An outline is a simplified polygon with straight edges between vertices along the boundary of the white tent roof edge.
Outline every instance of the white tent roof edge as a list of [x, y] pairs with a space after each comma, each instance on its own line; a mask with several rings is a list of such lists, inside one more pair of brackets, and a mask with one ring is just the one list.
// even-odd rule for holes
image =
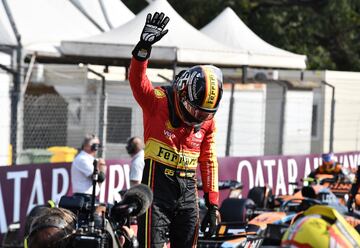
[[[36, 52], [42, 53], [53, 54], [55, 57], [61, 55], [58, 48], [61, 40], [71, 37], [79, 38], [100, 33], [100, 31], [88, 20], [67, 0], [54, 0], [50, 1], [44, 0], [18, 0], [14, 1], [7, 1], [15, 23], [20, 34], [24, 53], [28, 54]], [[3, 4], [0, 0], [0, 23], [5, 21], [7, 31], [11, 32], [12, 30], [2, 5]]]
[[[10, 23], [7, 15], [4, 8], [3, 9], [3, 4], [0, 0], [0, 15], [4, 16], [1, 18], [0, 19], [0, 46], [9, 46], [13, 47], [17, 45], [17, 42], [14, 35], [13, 36], [12, 30], [9, 30], [9, 27]], [[7, 22], [7, 26], [6, 24], [5, 22]]]
[[[247, 65], [248, 61], [248, 54], [238, 49], [228, 47], [206, 36], [186, 22], [171, 6], [166, 0], [156, 0], [150, 4], [144, 9], [133, 19], [119, 27], [102, 34], [78, 40], [63, 40], [61, 43], [61, 52], [66, 56], [113, 57], [118, 56], [118, 58], [128, 59], [131, 58], [131, 51], [128, 46], [134, 47], [138, 41], [140, 36], [141, 30], [145, 22], [147, 13], [152, 13], [156, 11], [161, 11], [170, 16], [170, 21], [168, 25], [169, 33], [153, 47], [151, 59], [156, 59], [169, 62], [174, 61], [185, 64], [209, 64], [233, 66], [238, 66]], [[170, 48], [176, 48], [172, 55], [166, 54]], [[115, 48], [119, 50], [110, 50]], [[164, 50], [164, 52], [159, 51]]]
[[[229, 66], [236, 66], [243, 65], [238, 63], [238, 61], [242, 61], [246, 59], [242, 53], [238, 53], [231, 52], [191, 49], [184, 48], [180, 49], [176, 47], [158, 46], [153, 46], [150, 60], [163, 61], [171, 63], [175, 62], [187, 64], [211, 64]], [[131, 59], [132, 55], [131, 53], [134, 47], [132, 44], [112, 44], [94, 43], [90, 42], [88, 43], [72, 41], [63, 41], [60, 48], [66, 50], [68, 56], [113, 58], [126, 59]], [[226, 57], [227, 59], [223, 61], [218, 60], [218, 56]], [[206, 58], [204, 58], [203, 53], [206, 53]]]
[[201, 32], [228, 46], [238, 49], [245, 50], [249, 55], [249, 66], [258, 67], [288, 68], [297, 69], [306, 69], [306, 56], [304, 55], [296, 54], [276, 47], [264, 41], [243, 23], [242, 21], [230, 7], [227, 7], [213, 20], [201, 29]]

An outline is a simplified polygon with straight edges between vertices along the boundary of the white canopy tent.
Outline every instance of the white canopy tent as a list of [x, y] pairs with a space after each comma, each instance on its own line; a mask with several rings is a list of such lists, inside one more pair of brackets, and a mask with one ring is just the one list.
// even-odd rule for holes
[[295, 54], [273, 46], [264, 41], [245, 25], [242, 21], [230, 7], [228, 7], [212, 21], [203, 28], [202, 27], [201, 32], [228, 46], [238, 49], [247, 51], [249, 55], [249, 66], [260, 67], [287, 68], [291, 68], [302, 69], [306, 68], [306, 56]]
[[[58, 53], [56, 48], [62, 39], [79, 38], [100, 33], [99, 29], [82, 15], [68, 0], [12, 0], [7, 2], [18, 30], [21, 36], [21, 42], [26, 51], [37, 51], [49, 53]], [[7, 15], [3, 7], [3, 2], [0, 2], [0, 21], [5, 23], [5, 28], [11, 35], [13, 40], [15, 40], [11, 27], [7, 19]]]
[[123, 24], [135, 17], [135, 15], [127, 8], [125, 4], [123, 4], [121, 0], [69, 0], [88, 15], [105, 31], [107, 31]]
[[8, 32], [6, 29], [4, 24], [0, 18], [0, 46], [16, 46], [16, 42], [13, 38]]
[[187, 64], [210, 63], [220, 65], [229, 65], [239, 66], [247, 64], [247, 54], [237, 49], [227, 47], [219, 43], [203, 34], [186, 22], [171, 6], [166, 0], [156, 0], [149, 5], [139, 13], [136, 17], [125, 24], [108, 32], [87, 38], [78, 40], [74, 39], [61, 42], [61, 50], [63, 54], [68, 56], [91, 57], [130, 59], [132, 50], [134, 46], [139, 40], [141, 31], [143, 27], [148, 13], [163, 12], [170, 17], [170, 21], [167, 27], [169, 30], [168, 34], [153, 47], [151, 60], [164, 63], [175, 62], [181, 64]]

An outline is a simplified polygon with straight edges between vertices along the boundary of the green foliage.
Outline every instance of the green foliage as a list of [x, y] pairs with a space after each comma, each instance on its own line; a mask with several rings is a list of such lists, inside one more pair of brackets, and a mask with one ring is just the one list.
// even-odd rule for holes
[[[270, 44], [297, 53], [308, 55], [308, 69], [328, 69], [339, 70], [360, 71], [360, 0], [180, 0], [168, 0], [177, 12], [196, 28], [201, 28], [212, 20], [228, 6], [232, 8], [245, 23], [258, 35]], [[136, 13], [142, 9], [147, 4], [145, 0], [124, 0], [125, 4]]]
[[[272, 4], [259, 4], [250, 11], [249, 27], [258, 34], [265, 40], [274, 45], [294, 52], [308, 55], [308, 63], [309, 69], [320, 69], [351, 70], [360, 71], [360, 53], [359, 32], [360, 24], [359, 1], [343, 0], [293, 1], [289, 0], [287, 1], [276, 1]], [[258, 1], [263, 3], [268, 1]]]
[[142, 10], [143, 8], [147, 6], [147, 2], [144, 0], [122, 0], [122, 1], [132, 12], [136, 14]]

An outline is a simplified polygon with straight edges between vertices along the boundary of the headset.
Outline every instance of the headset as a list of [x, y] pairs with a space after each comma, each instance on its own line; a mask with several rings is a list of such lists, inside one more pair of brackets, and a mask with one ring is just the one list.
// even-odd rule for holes
[[[81, 150], [83, 150], [85, 146], [86, 145], [90, 143], [93, 139], [97, 138], [98, 137], [94, 134], [88, 134], [84, 139], [82, 144], [81, 146]], [[90, 146], [90, 150], [93, 152], [97, 151], [102, 148], [102, 145], [100, 144], [95, 143]]]
[[136, 149], [136, 144], [134, 143], [133, 142], [136, 137], [130, 137], [127, 141], [126, 149], [128, 153], [129, 154], [131, 155], [135, 153]]
[[101, 144], [95, 143], [93, 144], [92, 144], [90, 148], [92, 152], [93, 151], [97, 151], [101, 148], [102, 148]]

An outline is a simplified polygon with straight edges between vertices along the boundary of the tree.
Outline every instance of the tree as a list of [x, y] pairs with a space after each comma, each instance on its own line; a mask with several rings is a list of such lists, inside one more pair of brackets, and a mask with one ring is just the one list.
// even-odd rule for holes
[[[322, 69], [345, 70], [360, 71], [360, 1], [356, 0], [184, 0], [180, 1], [172, 0], [168, 0], [175, 10], [192, 25], [197, 28], [201, 28], [215, 18], [222, 10], [228, 6], [232, 8], [245, 23], [258, 35], [270, 44], [286, 50], [301, 54], [306, 54], [308, 58], [308, 69]], [[124, 3], [132, 10], [136, 13], [147, 5], [146, 1], [137, 1], [125, 0]]]
[[262, 1], [257, 5], [253, 6], [249, 13], [248, 20], [249, 27], [271, 44], [294, 52], [308, 55], [308, 60], [309, 69], [360, 70], [360, 54], [359, 31], [360, 24], [359, 5], [358, 1], [344, 0], [331, 0], [305, 1], [288, 0], [284, 1]]

